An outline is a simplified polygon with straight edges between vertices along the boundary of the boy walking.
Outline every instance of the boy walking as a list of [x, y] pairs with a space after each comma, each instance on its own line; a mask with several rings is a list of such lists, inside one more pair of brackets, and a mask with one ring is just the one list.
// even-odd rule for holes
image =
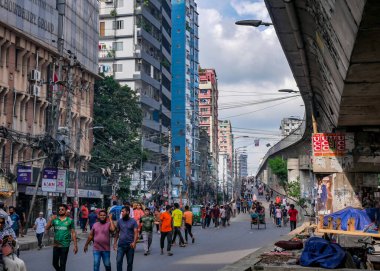
[[189, 207], [190, 206], [185, 206], [185, 211], [183, 215], [185, 224], [185, 235], [186, 245], [188, 242], [188, 236], [189, 234], [192, 239], [192, 243], [196, 242], [195, 241], [195, 239], [192, 233], [193, 214], [190, 210]]
[[150, 252], [150, 247], [152, 242], [153, 230], [153, 226], [155, 222], [154, 216], [150, 215], [150, 211], [147, 207], [144, 212], [144, 217], [143, 215], [140, 219], [140, 223], [142, 226], [142, 233], [144, 245], [144, 255], [147, 256]]
[[297, 219], [298, 212], [295, 208], [294, 204], [290, 204], [290, 208], [288, 212], [290, 220], [290, 231], [294, 231], [292, 230], [296, 229]]
[[166, 211], [160, 215], [161, 228], [160, 229], [161, 235], [160, 239], [161, 255], [165, 254], [163, 253], [165, 238], [167, 238], [167, 250], [168, 256], [172, 256], [174, 254], [171, 252], [172, 236], [172, 217], [170, 213], [171, 206], [167, 204], [166, 209]]

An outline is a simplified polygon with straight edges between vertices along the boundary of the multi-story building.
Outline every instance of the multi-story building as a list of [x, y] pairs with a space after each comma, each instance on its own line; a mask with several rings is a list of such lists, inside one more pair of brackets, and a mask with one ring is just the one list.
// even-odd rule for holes
[[221, 195], [222, 193], [223, 203], [229, 202], [232, 199], [233, 195], [233, 177], [231, 168], [228, 166], [229, 162], [229, 155], [226, 153], [220, 153], [219, 156], [218, 175], [219, 173], [218, 187], [218, 191]]
[[280, 131], [281, 129], [281, 135], [285, 137], [289, 135], [295, 130], [297, 130], [300, 126], [303, 120], [297, 117], [290, 117], [288, 118], [283, 118], [281, 122]]
[[[25, 208], [29, 208], [32, 195], [37, 194], [37, 202], [41, 211], [46, 204], [47, 192], [35, 189], [37, 179], [42, 166], [61, 167], [73, 170], [80, 157], [80, 170], [86, 170], [92, 146], [92, 139], [94, 83], [98, 73], [98, 4], [96, 0], [68, 1], [42, 1], [17, 0], [19, 1], [3, 1], [0, 6], [0, 135], [0, 167], [5, 174], [17, 175], [17, 167], [19, 163], [25, 166], [23, 178], [18, 178], [17, 193], [17, 202]], [[47, 149], [57, 145], [57, 141], [53, 142], [59, 130], [66, 143], [66, 148], [51, 148], [58, 156], [57, 161]], [[10, 195], [2, 173], [0, 183], [1, 189], [0, 196], [2, 200]], [[51, 198], [57, 198], [60, 194], [51, 191]], [[8, 205], [15, 204], [14, 197], [9, 199]], [[69, 179], [68, 188], [72, 189], [73, 179]], [[65, 190], [70, 202], [72, 196]], [[43, 157], [48, 157], [45, 163]], [[80, 186], [83, 184], [80, 178]]]
[[172, 0], [172, 19], [173, 23], [172, 32], [173, 48], [172, 53], [174, 61], [172, 67], [173, 78], [172, 87], [173, 92], [172, 103], [172, 126], [173, 138], [172, 142], [173, 150], [173, 158], [176, 174], [180, 176], [184, 183], [185, 191], [189, 192], [189, 188], [198, 180], [200, 167], [198, 146], [199, 142], [198, 91], [199, 93], [199, 82], [198, 69], [199, 65], [198, 54], [198, 20], [197, 5], [194, 0]]
[[243, 178], [248, 177], [248, 155], [246, 154], [239, 154], [237, 160], [238, 158], [237, 165], [238, 175], [240, 179]]
[[199, 106], [200, 124], [200, 128], [206, 130], [210, 138], [210, 157], [211, 173], [211, 177], [214, 182], [217, 182], [218, 178], [218, 162], [219, 158], [218, 137], [218, 92], [217, 77], [216, 73], [214, 69], [201, 69], [199, 73], [199, 77], [200, 81], [199, 86]]
[[[218, 122], [219, 126], [218, 129], [219, 165], [219, 182], [223, 181], [224, 186], [224, 190], [228, 197], [230, 198], [234, 192], [235, 187], [234, 178], [234, 169], [233, 138], [231, 122], [228, 120], [219, 120]], [[226, 176], [232, 177], [229, 179], [228, 177], [228, 182], [226, 182]]]
[[[127, 0], [108, 0], [100, 2], [99, 36], [99, 71], [107, 75], [111, 75], [122, 85], [127, 85], [139, 94], [143, 116], [141, 145], [148, 154], [148, 159], [140, 171], [151, 172], [152, 179], [163, 178], [161, 172], [168, 160], [168, 150], [164, 143], [167, 138], [171, 122], [171, 66], [172, 58], [171, 54], [172, 34], [171, 4], [169, 0], [137, 0], [133, 1]], [[135, 174], [131, 189], [136, 191], [141, 183], [142, 173]], [[149, 187], [149, 179], [145, 184]]]

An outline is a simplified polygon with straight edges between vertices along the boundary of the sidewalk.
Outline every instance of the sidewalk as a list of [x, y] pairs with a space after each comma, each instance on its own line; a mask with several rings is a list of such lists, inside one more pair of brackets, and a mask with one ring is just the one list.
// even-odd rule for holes
[[[38, 244], [35, 231], [32, 228], [28, 229], [28, 233], [22, 237], [20, 236], [18, 239], [21, 251], [36, 249], [38, 248]], [[44, 234], [43, 243], [44, 246], [48, 246], [52, 245], [54, 237], [54, 233], [51, 229], [50, 231]], [[79, 239], [85, 239], [87, 238], [89, 233], [82, 233], [82, 229], [76, 229], [77, 237]]]

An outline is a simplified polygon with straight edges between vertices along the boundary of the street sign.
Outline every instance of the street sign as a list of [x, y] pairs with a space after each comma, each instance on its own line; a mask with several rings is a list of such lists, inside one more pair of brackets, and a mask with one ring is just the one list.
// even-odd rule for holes
[[20, 184], [29, 184], [31, 183], [32, 175], [32, 170], [31, 166], [18, 165], [17, 170], [17, 183]]
[[144, 173], [143, 173], [145, 177], [145, 180], [148, 181], [152, 181], [153, 177], [152, 179], [153, 172], [151, 171], [144, 171]]
[[56, 192], [56, 184], [57, 180], [58, 170], [57, 168], [46, 168], [43, 170], [42, 187], [42, 191], [47, 192]]
[[59, 169], [58, 171], [56, 185], [56, 192], [63, 193], [67, 192], [66, 191], [67, 175], [67, 171], [62, 169]]

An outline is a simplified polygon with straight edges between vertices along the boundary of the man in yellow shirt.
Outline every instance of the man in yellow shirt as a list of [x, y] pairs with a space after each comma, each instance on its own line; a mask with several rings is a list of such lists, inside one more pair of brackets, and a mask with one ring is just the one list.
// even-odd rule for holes
[[185, 243], [183, 238], [182, 236], [181, 229], [183, 217], [183, 213], [182, 212], [179, 208], [179, 204], [178, 203], [174, 203], [174, 208], [175, 208], [172, 212], [173, 223], [174, 233], [172, 244], [174, 245], [175, 243], [177, 233], [180, 239], [180, 244], [179, 242], [180, 247], [185, 247]]
[[190, 210], [189, 207], [190, 206], [185, 206], [185, 211], [183, 215], [185, 224], [185, 236], [186, 244], [188, 241], [188, 236], [189, 234], [192, 239], [192, 243], [196, 242], [195, 241], [195, 239], [192, 233], [193, 214]]

